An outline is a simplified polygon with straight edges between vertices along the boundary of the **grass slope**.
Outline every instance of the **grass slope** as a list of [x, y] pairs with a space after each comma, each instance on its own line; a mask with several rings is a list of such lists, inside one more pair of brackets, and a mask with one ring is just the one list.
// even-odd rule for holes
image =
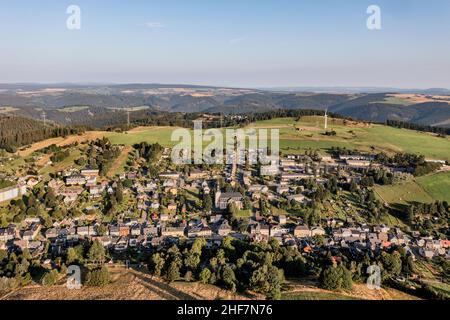
[[440, 173], [432, 175], [421, 177], [417, 179], [418, 184], [430, 195], [435, 199], [442, 201], [450, 202], [450, 172], [446, 172], [444, 173]]

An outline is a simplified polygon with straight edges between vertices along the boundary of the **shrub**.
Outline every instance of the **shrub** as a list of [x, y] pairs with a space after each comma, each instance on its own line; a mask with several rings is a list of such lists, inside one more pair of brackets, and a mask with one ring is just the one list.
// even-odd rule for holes
[[94, 286], [99, 287], [104, 286], [110, 283], [111, 280], [109, 271], [106, 266], [102, 266], [102, 267], [94, 269], [88, 274], [87, 280], [87, 284], [90, 286]]

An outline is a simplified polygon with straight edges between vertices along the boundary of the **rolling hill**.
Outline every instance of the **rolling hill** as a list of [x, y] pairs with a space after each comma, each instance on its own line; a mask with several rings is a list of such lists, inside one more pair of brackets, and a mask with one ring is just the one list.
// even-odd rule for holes
[[[133, 84], [117, 85], [54, 85], [50, 86], [40, 85], [0, 85], [0, 113], [8, 113], [39, 120], [44, 109], [49, 120], [59, 124], [81, 124], [100, 128], [106, 125], [115, 125], [126, 120], [126, 113], [119, 110], [133, 107], [133, 118], [145, 117], [142, 107], [152, 111], [191, 113], [201, 112], [231, 114], [258, 113], [282, 109], [298, 110], [303, 109], [328, 110], [333, 113], [356, 119], [381, 123], [391, 120], [407, 122], [428, 126], [434, 126], [450, 128], [450, 96], [442, 89], [419, 90], [418, 93], [395, 93], [391, 92], [383, 93], [325, 93], [268, 91], [252, 89], [243, 89], [208, 87], [183, 85]], [[66, 112], [69, 107], [72, 112]], [[135, 107], [142, 108], [135, 111]]]

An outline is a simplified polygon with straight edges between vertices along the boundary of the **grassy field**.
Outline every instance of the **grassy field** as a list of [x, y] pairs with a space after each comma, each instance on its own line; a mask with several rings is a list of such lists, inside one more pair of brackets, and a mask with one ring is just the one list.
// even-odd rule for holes
[[388, 203], [406, 204], [414, 202], [430, 203], [434, 201], [433, 197], [428, 194], [420, 185], [415, 182], [409, 182], [402, 184], [397, 185], [379, 186], [375, 187], [375, 190], [382, 200]]
[[[357, 149], [361, 151], [383, 151], [388, 153], [401, 152], [408, 152], [422, 154], [431, 159], [439, 159], [450, 160], [450, 138], [440, 138], [428, 133], [423, 133], [410, 130], [399, 129], [378, 125], [369, 125], [353, 122], [345, 122], [340, 119], [329, 119], [329, 130], [335, 130], [337, 135], [333, 137], [325, 136], [323, 128], [323, 117], [303, 117], [300, 121], [290, 118], [283, 118], [257, 122], [248, 126], [247, 129], [254, 128], [264, 128], [271, 129], [278, 128], [280, 132], [280, 148], [283, 153], [302, 153], [308, 149], [319, 149], [324, 153], [332, 147], [345, 147], [349, 149]], [[178, 143], [171, 140], [171, 135], [174, 129], [169, 127], [150, 127], [137, 129], [126, 133], [116, 133], [112, 132], [104, 134], [115, 144], [130, 145], [145, 141], [149, 143], [159, 142], [162, 146], [171, 147]]]
[[388, 203], [395, 204], [406, 204], [414, 202], [430, 203], [437, 200], [450, 202], [450, 172], [446, 172], [420, 177], [413, 181], [403, 184], [388, 186], [379, 186], [375, 187], [375, 190], [382, 200]]
[[346, 121], [339, 119], [329, 119], [329, 130], [335, 130], [337, 135], [333, 137], [323, 135], [323, 127], [324, 121], [323, 117], [311, 116], [313, 117], [304, 117], [297, 121], [291, 118], [283, 119], [274, 119], [266, 121], [262, 121], [250, 126], [260, 128], [280, 128], [280, 147], [285, 152], [291, 152], [294, 150], [302, 151], [308, 148], [317, 148], [325, 151], [333, 146], [337, 146], [364, 151], [371, 151], [372, 149], [389, 153], [398, 152], [408, 152], [422, 154], [431, 159], [439, 159], [450, 160], [450, 138], [440, 138], [428, 133], [424, 133], [410, 130], [400, 129], [379, 125], [366, 125], [359, 123]]
[[450, 172], [446, 172], [444, 173], [440, 173], [432, 175], [421, 177], [417, 179], [418, 184], [430, 195], [435, 199], [442, 201], [450, 202]]
[[159, 143], [164, 146], [169, 147], [176, 145], [176, 142], [171, 141], [171, 136], [174, 128], [166, 127], [150, 127], [124, 133], [109, 132], [104, 135], [111, 140], [112, 144], [131, 146], [135, 144], [143, 142], [154, 143]]

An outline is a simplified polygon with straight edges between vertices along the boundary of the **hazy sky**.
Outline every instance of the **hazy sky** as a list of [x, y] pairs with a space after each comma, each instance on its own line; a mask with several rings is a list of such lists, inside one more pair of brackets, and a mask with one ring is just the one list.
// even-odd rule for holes
[[[240, 86], [384, 86], [407, 87], [450, 87], [450, 1], [446, 0], [175, 0], [129, 0], [125, 1], [61, 0], [0, 0], [0, 82], [138, 82], [183, 83]], [[372, 31], [366, 28], [367, 7], [372, 4], [380, 5], [382, 12], [382, 30]], [[67, 7], [74, 4], [81, 8], [81, 30], [71, 31], [66, 28]]]

